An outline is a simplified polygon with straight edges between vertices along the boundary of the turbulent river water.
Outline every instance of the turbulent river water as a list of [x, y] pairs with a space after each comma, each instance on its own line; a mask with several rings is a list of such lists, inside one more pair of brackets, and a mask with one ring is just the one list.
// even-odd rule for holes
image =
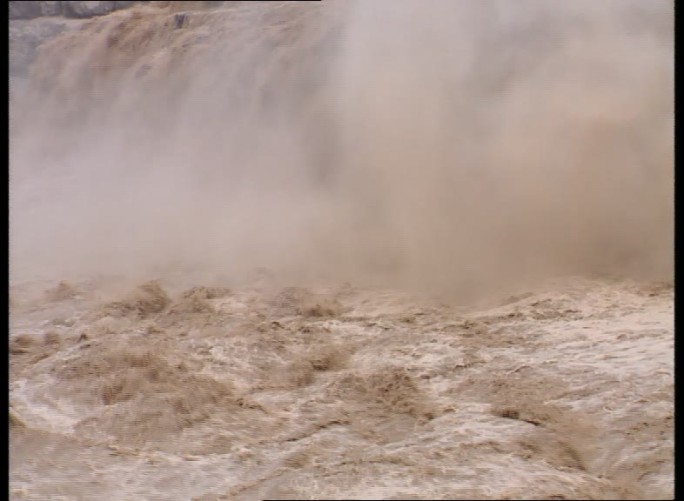
[[560, 2], [358, 0], [347, 2], [143, 2], [81, 23], [40, 45], [27, 73], [12, 80], [10, 107], [10, 495], [11, 499], [245, 499], [282, 498], [653, 499], [673, 496], [673, 7], [669, 2], [620, 0]]

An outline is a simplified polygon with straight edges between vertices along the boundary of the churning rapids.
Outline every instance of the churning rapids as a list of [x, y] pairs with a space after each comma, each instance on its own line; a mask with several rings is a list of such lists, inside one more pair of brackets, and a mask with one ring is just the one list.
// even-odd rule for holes
[[[673, 2], [625, 0], [551, 2], [544, 0], [357, 0], [312, 2], [122, 2], [124, 8], [83, 19], [44, 16], [10, 21], [10, 498], [35, 500], [404, 499], [667, 499], [673, 497], [673, 341]], [[18, 50], [31, 37], [43, 37], [32, 52]], [[35, 2], [47, 5], [107, 4], [120, 2]]]

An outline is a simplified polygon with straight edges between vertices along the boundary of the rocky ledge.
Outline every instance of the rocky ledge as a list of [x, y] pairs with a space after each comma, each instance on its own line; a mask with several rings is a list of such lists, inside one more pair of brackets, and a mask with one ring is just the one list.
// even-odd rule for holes
[[60, 16], [79, 19], [89, 18], [104, 15], [116, 10], [128, 7], [138, 2], [132, 1], [9, 1], [9, 16], [10, 20], [27, 19], [34, 19], [39, 17]]

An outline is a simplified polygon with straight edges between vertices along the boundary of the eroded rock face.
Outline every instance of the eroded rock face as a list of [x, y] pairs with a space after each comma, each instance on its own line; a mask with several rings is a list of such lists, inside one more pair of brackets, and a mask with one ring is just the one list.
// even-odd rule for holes
[[9, 1], [9, 16], [10, 20], [19, 19], [30, 19], [42, 16], [40, 1]]
[[13, 77], [22, 77], [26, 75], [28, 68], [34, 59], [39, 46], [66, 31], [79, 28], [86, 19], [107, 14], [116, 10], [127, 8], [139, 2], [131, 1], [9, 1], [9, 17], [11, 21], [9, 28], [10, 52], [10, 72]]
[[70, 18], [89, 18], [104, 15], [116, 10], [126, 8], [136, 3], [135, 1], [9, 1], [9, 16], [11, 20], [26, 19], [32, 19], [40, 17], [53, 16], [62, 16]]
[[113, 1], [68, 1], [63, 3], [63, 13], [65, 17], [76, 18], [88, 18], [107, 14], [117, 9], [117, 2]]
[[41, 16], [57, 16], [62, 14], [62, 3], [64, 2], [58, 1], [44, 1], [40, 2], [41, 6]]
[[10, 58], [10, 73], [14, 75], [24, 75], [36, 55], [37, 48], [42, 44], [67, 30], [81, 26], [79, 21], [66, 19], [59, 17], [43, 17], [30, 20], [26, 19], [18, 19], [10, 23], [9, 30]]

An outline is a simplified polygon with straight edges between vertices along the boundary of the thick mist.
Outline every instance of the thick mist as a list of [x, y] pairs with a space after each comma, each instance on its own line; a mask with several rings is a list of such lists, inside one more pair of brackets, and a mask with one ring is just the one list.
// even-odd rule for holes
[[175, 8], [151, 3], [95, 19], [78, 32], [64, 35], [42, 46], [25, 92], [13, 92], [10, 104], [10, 264], [12, 281], [34, 278], [60, 279], [97, 274], [163, 275], [167, 271], [197, 271], [237, 279], [262, 266], [287, 280], [345, 280], [459, 293], [466, 289], [490, 290], [563, 274], [605, 274], [644, 278], [669, 278], [673, 264], [673, 6], [671, 2], [503, 0], [441, 1], [375, 0], [350, 2], [249, 2], [187, 13], [179, 29]]

